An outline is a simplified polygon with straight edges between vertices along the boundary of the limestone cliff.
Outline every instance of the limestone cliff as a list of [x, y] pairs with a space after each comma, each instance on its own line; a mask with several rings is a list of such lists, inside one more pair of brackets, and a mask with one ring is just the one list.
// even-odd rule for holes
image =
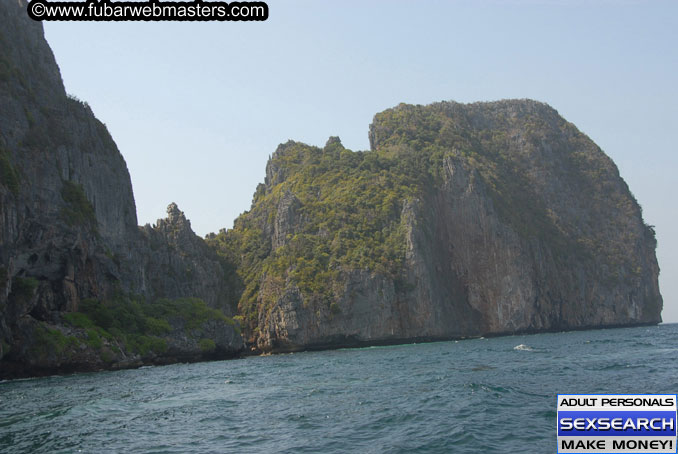
[[233, 228], [203, 240], [195, 235], [186, 216], [174, 203], [155, 225], [138, 226], [130, 177], [123, 159], [104, 124], [97, 120], [87, 104], [65, 93], [58, 69], [39, 24], [27, 19], [24, 0], [0, 1], [0, 362], [0, 378], [226, 357], [236, 354], [244, 347], [240, 325], [253, 351], [280, 351], [512, 333], [659, 323], [662, 308], [653, 229], [643, 222], [641, 210], [613, 163], [592, 141], [547, 105], [526, 99], [472, 104], [446, 102], [425, 106], [401, 105], [376, 115], [370, 129], [370, 151], [348, 151], [335, 136], [321, 148], [291, 141], [279, 146], [267, 165], [265, 182], [257, 187], [251, 209], [236, 220]]
[[[132, 270], [140, 270], [140, 276], [137, 280], [140, 287], [137, 293], [146, 294], [158, 297], [169, 298], [197, 296], [204, 300], [209, 306], [217, 308], [227, 315], [234, 315], [233, 297], [216, 253], [206, 245], [204, 240], [198, 237], [191, 228], [190, 222], [173, 202], [168, 206], [166, 219], [159, 219], [154, 226], [147, 225], [141, 228], [142, 240], [137, 244], [139, 248], [135, 252], [136, 259]], [[127, 282], [135, 282], [133, 276], [127, 276], [123, 279]]]
[[[81, 312], [81, 303], [86, 300], [109, 301], [129, 295], [150, 301], [160, 298], [197, 297], [230, 315], [231, 310], [226, 301], [222, 268], [216, 257], [192, 231], [188, 222], [174, 205], [170, 207], [168, 220], [160, 220], [155, 228], [137, 226], [136, 211], [130, 177], [124, 160], [103, 123], [96, 119], [88, 105], [66, 94], [54, 57], [43, 36], [42, 25], [27, 18], [25, 1], [1, 1], [0, 6], [0, 188], [0, 377], [61, 369], [65, 370], [142, 363], [144, 355], [128, 350], [115, 339], [87, 343], [90, 337], [83, 326], [75, 326], [64, 318], [68, 314]], [[170, 329], [161, 333], [170, 345], [165, 360], [162, 354], [146, 355], [159, 362], [175, 357], [197, 358], [204, 354], [196, 346], [204, 338], [216, 341], [214, 349], [206, 340], [202, 345], [210, 352], [221, 351], [232, 355], [240, 348], [241, 342], [232, 325], [219, 320], [223, 333], [200, 336], [182, 350]]]
[[212, 239], [212, 244], [237, 263], [245, 286], [240, 305], [251, 343], [262, 350], [280, 351], [389, 342], [658, 323], [663, 302], [659, 291], [654, 231], [643, 222], [641, 210], [612, 161], [589, 139], [547, 105], [529, 100], [511, 100], [490, 103], [462, 104], [446, 102], [425, 106], [401, 105], [377, 115], [370, 129], [371, 151], [355, 153], [345, 149], [335, 137], [322, 149], [292, 142], [280, 146], [268, 164], [265, 184], [258, 187], [251, 210], [236, 221], [234, 229]]

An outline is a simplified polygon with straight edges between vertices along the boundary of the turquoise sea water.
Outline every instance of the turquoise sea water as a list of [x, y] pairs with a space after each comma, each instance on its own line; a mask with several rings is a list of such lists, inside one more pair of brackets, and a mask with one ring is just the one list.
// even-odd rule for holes
[[14, 381], [0, 383], [0, 452], [5, 453], [329, 453], [416, 453], [555, 452], [556, 393], [674, 393], [678, 391], [678, 324], [648, 327], [559, 333], [292, 354], [208, 363], [190, 364]]

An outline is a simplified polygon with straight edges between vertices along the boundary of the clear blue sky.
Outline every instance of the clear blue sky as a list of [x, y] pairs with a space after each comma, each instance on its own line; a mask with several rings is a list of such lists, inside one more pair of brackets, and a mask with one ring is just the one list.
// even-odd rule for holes
[[106, 123], [125, 158], [132, 177], [140, 224], [164, 217], [167, 204], [174, 200], [186, 213], [198, 235], [231, 227], [235, 217], [249, 207], [256, 185], [263, 180], [266, 161], [278, 144], [292, 139], [322, 146], [329, 135], [340, 135], [345, 146], [354, 149], [368, 149], [367, 128], [374, 114], [402, 102], [424, 104], [442, 100], [466, 102], [528, 97], [549, 103], [602, 147], [612, 157], [644, 210], [645, 221], [656, 226], [665, 321], [678, 322], [678, 256], [676, 190], [678, 159], [678, 2], [674, 1], [368, 1], [269, 1], [270, 15], [268, 22], [238, 23], [45, 23], [45, 29], [69, 92], [89, 102], [97, 116]]

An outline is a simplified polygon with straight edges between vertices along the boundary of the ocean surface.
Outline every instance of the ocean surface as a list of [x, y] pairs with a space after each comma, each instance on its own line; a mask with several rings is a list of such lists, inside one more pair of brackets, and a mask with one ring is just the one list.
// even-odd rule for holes
[[556, 452], [556, 393], [674, 393], [678, 391], [678, 324], [662, 326], [558, 333], [291, 354], [206, 363], [179, 365], [0, 382], [0, 453], [325, 453], [417, 453]]

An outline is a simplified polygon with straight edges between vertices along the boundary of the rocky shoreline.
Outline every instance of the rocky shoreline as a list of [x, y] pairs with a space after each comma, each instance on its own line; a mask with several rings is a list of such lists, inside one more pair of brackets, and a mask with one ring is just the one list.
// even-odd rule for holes
[[580, 327], [567, 330], [529, 331], [505, 333], [493, 333], [485, 335], [454, 338], [426, 338], [392, 339], [388, 340], [369, 342], [354, 340], [339, 341], [333, 344], [315, 345], [308, 345], [301, 349], [274, 349], [264, 352], [252, 346], [243, 348], [238, 351], [225, 352], [204, 355], [200, 354], [192, 355], [167, 356], [145, 361], [139, 357], [104, 367], [98, 366], [92, 363], [73, 364], [62, 367], [50, 368], [39, 367], [31, 368], [26, 368], [24, 364], [3, 363], [4, 368], [0, 377], [0, 381], [76, 374], [135, 369], [143, 367], [151, 367], [178, 364], [190, 364], [204, 362], [235, 360], [251, 357], [317, 351], [327, 351], [343, 349], [379, 347], [426, 343], [457, 341], [499, 337], [505, 337], [551, 333], [564, 333], [570, 331], [584, 331], [602, 329], [614, 329], [633, 328], [647, 326], [657, 326], [657, 323], [643, 323], [632, 325], [606, 326], [599, 327], [595, 326]]
[[426, 106], [401, 104], [376, 115], [369, 129], [370, 151], [347, 150], [338, 137], [330, 137], [323, 148], [292, 141], [280, 145], [267, 163], [265, 181], [256, 188], [251, 208], [235, 220], [234, 227], [200, 239], [177, 204], [169, 204], [166, 217], [152, 225], [138, 226], [131, 179], [124, 159], [107, 129], [86, 103], [66, 93], [56, 61], [44, 37], [42, 24], [28, 19], [25, 0], [0, 2], [0, 191], [0, 378], [138, 367], [146, 365], [233, 358], [248, 355], [587, 329], [660, 324], [663, 301], [659, 291], [655, 233], [612, 160], [589, 138], [545, 103], [525, 99], [465, 104], [449, 101]]

